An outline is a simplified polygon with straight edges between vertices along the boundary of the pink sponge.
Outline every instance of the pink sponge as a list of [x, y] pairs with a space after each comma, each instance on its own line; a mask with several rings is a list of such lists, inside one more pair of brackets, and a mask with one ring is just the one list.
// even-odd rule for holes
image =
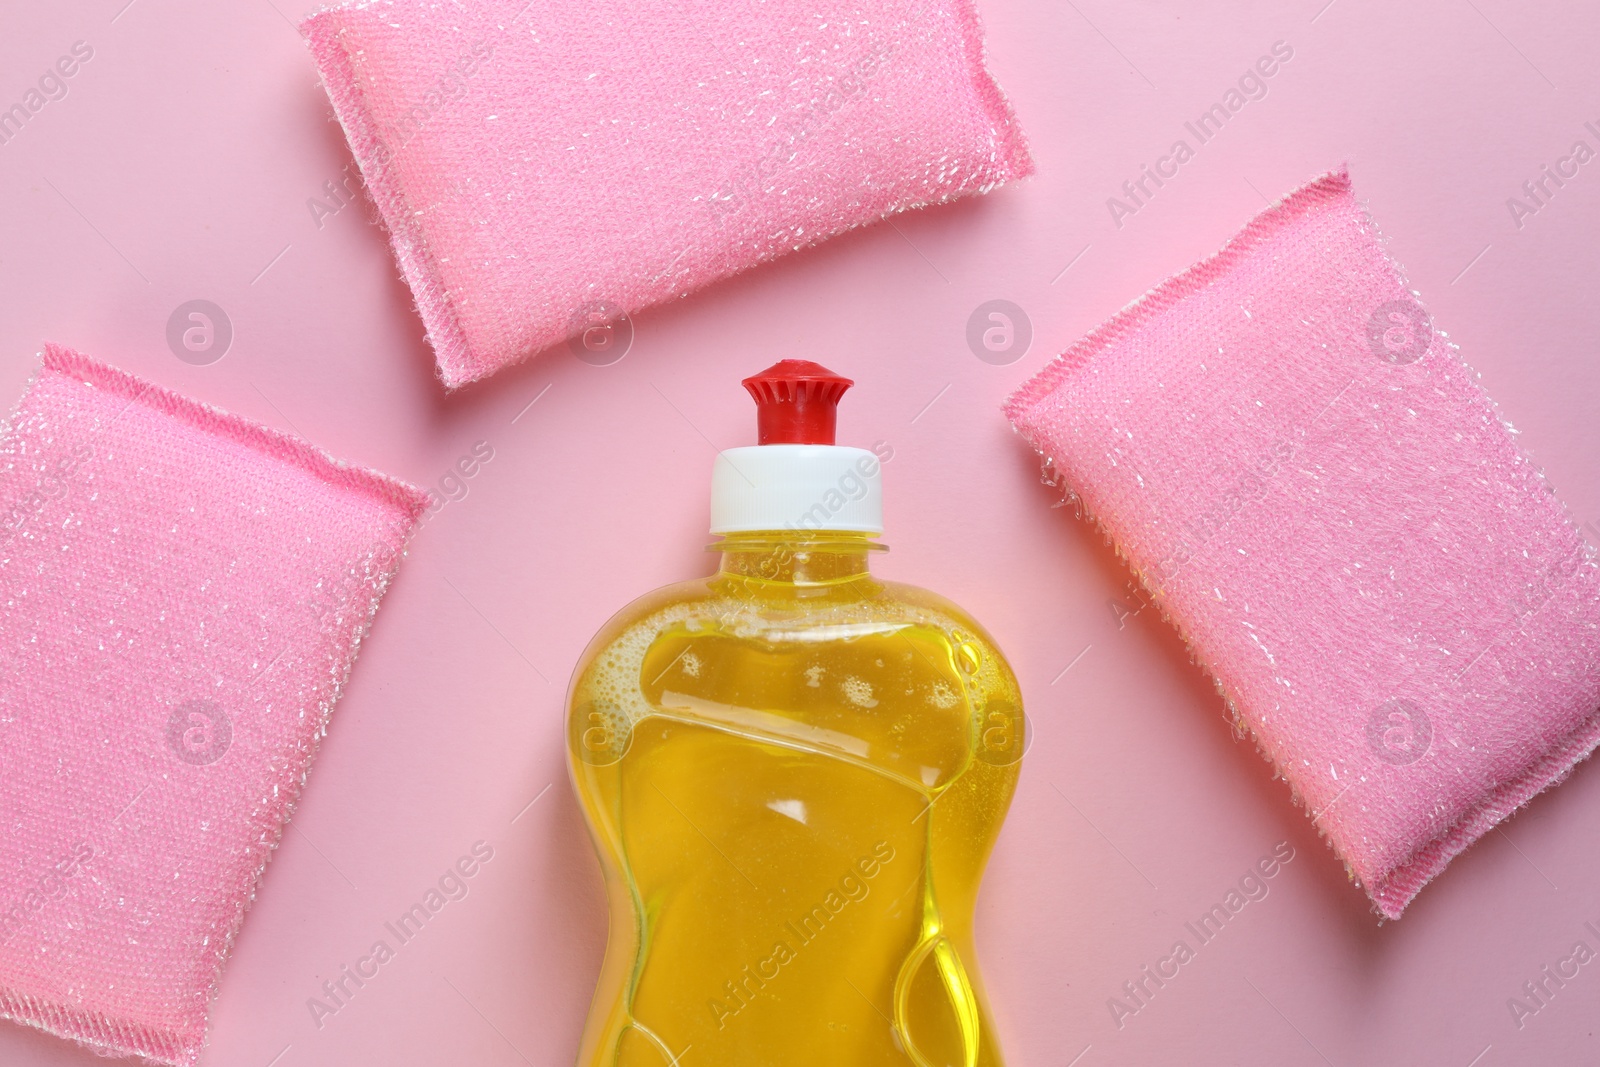
[[1007, 414], [1098, 523], [1173, 624], [1382, 915], [1393, 918], [1459, 852], [1586, 756], [1600, 740], [1600, 572], [1593, 553], [1466, 367], [1387, 257], [1344, 172], [1317, 179], [1259, 216], [1218, 254], [1171, 279], [1070, 348], [1009, 400]]
[[190, 1066], [199, 1057], [215, 984], [370, 620], [427, 499], [422, 493], [376, 474], [339, 465], [294, 439], [199, 405], [54, 345], [0, 442], [0, 823], [0, 1014], [110, 1053]]
[[778, 0], [732, 4], [693, 0], [379, 0], [314, 13], [304, 24], [317, 65], [416, 300], [447, 386], [458, 386], [612, 319], [693, 291], [712, 281], [898, 211], [953, 199], [1032, 173], [1032, 163], [1008, 107], [984, 68], [980, 28], [970, 0]]

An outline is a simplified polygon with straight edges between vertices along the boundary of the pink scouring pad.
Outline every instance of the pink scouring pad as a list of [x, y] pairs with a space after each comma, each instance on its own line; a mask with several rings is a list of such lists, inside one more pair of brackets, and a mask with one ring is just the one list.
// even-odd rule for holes
[[971, 0], [775, 0], [717, 4], [701, 0], [378, 0], [319, 11], [303, 23], [316, 64], [416, 301], [446, 386], [458, 387], [557, 343], [760, 263], [900, 211], [979, 193], [1032, 172], [1032, 162], [1007, 103], [985, 70], [981, 31]]
[[53, 345], [0, 441], [0, 820], [0, 1015], [110, 1053], [188, 1067], [199, 1058], [214, 988], [270, 853], [275, 848], [361, 641], [427, 499], [421, 492], [377, 474], [339, 464], [296, 439], [193, 402]]
[[1167, 281], [1070, 348], [1009, 400], [1005, 413], [1101, 528], [1172, 624], [1382, 916], [1394, 918], [1453, 857], [1588, 755], [1600, 739], [1600, 572], [1593, 552], [1465, 364], [1400, 276], [1342, 171], [1316, 180], [1262, 213], [1219, 253]]

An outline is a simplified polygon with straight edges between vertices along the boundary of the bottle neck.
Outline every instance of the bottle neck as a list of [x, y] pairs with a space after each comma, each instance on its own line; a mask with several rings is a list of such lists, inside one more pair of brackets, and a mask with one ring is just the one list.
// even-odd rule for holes
[[721, 551], [720, 575], [795, 585], [820, 585], [846, 581], [869, 574], [868, 553], [887, 549], [873, 534], [836, 531], [758, 531], [730, 533], [712, 547]]

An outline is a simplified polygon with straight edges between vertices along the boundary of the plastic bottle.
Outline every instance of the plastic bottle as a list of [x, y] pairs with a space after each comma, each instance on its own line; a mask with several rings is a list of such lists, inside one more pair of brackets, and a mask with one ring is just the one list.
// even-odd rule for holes
[[581, 1067], [853, 1067], [857, 1065], [999, 1067], [1001, 1056], [975, 963], [971, 921], [982, 871], [1014, 792], [1026, 727], [1015, 677], [988, 635], [959, 608], [927, 591], [874, 579], [867, 562], [882, 528], [879, 454], [833, 445], [835, 404], [852, 383], [811, 362], [786, 360], [744, 382], [758, 404], [761, 445], [720, 452], [713, 473], [712, 533], [720, 535], [721, 568], [712, 577], [661, 588], [621, 610], [594, 638], [574, 674], [568, 705], [568, 768], [604, 869], [610, 908], [610, 937], [578, 1060]]

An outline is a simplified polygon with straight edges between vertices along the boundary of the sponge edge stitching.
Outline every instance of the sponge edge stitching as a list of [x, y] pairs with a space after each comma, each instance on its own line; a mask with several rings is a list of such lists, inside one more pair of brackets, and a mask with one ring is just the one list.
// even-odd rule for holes
[[454, 388], [485, 374], [484, 360], [474, 353], [447, 292], [439, 282], [440, 274], [425, 235], [388, 163], [378, 155], [383, 144], [358, 83], [352, 60], [342, 38], [351, 31], [344, 17], [375, 5], [335, 7], [313, 13], [301, 23], [335, 112], [388, 232], [392, 249], [437, 355], [437, 374], [448, 388]]
[[1316, 178], [1260, 213], [1225, 243], [1219, 251], [1173, 275], [1134, 300], [1055, 358], [1007, 399], [1001, 410], [1014, 424], [1023, 419], [1029, 410], [1049, 395], [1066, 376], [1091, 361], [1112, 344], [1223, 275], [1266, 239], [1292, 222], [1352, 191], [1347, 167], [1341, 167]]

